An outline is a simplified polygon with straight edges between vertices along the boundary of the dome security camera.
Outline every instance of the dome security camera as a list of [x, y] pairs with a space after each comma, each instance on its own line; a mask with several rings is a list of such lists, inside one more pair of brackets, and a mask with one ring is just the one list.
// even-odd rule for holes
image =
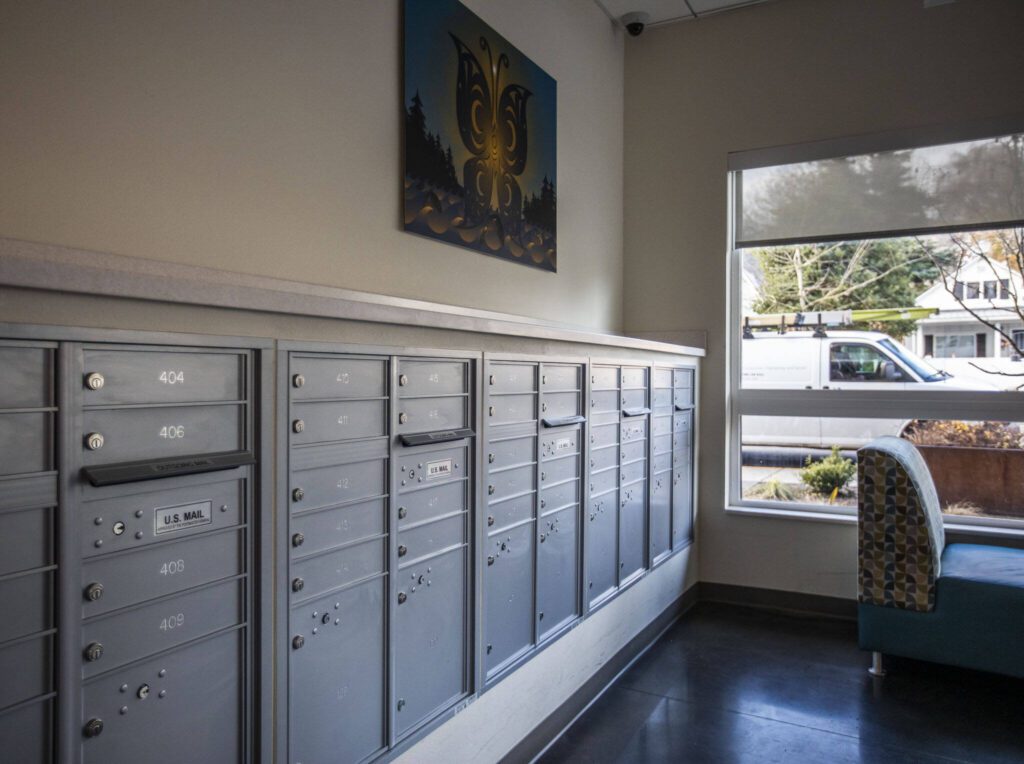
[[650, 22], [650, 13], [637, 11], [628, 13], [621, 17], [621, 22], [629, 34], [634, 37], [640, 36], [644, 30], [645, 26]]

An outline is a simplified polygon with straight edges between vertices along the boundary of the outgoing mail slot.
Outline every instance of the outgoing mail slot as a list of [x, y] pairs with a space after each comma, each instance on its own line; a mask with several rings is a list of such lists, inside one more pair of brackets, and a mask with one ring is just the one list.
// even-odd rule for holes
[[293, 473], [289, 500], [293, 510], [301, 511], [370, 498], [386, 494], [386, 459], [376, 459], [370, 461], [304, 470]]
[[618, 484], [618, 467], [597, 472], [592, 472], [590, 476], [590, 496], [596, 496], [617, 488]]
[[620, 405], [619, 391], [611, 390], [606, 391], [593, 391], [591, 394], [591, 413], [595, 414], [606, 412], [618, 412]]
[[673, 372], [671, 369], [663, 368], [655, 368], [653, 372], [653, 382], [652, 386], [656, 388], [671, 388], [673, 384]]
[[387, 363], [382, 359], [358, 359], [327, 357], [313, 357], [293, 355], [291, 359], [290, 372], [291, 395], [293, 400], [385, 397], [387, 393]]
[[[466, 522], [467, 516], [465, 512], [431, 521], [411, 528], [401, 530], [398, 535], [399, 551], [401, 556], [400, 568], [405, 568], [419, 560], [466, 541]], [[404, 548], [405, 553], [401, 554]]]
[[670, 409], [674, 406], [673, 390], [670, 388], [658, 388], [653, 390], [652, 395], [653, 402], [652, 407], [656, 410]]
[[[53, 511], [48, 508], [29, 509], [0, 512], [0, 576], [15, 572], [48, 565], [54, 561], [53, 534]], [[9, 614], [9, 608], [5, 608]]]
[[414, 433], [456, 429], [468, 426], [468, 398], [461, 396], [439, 397], [401, 400], [395, 404], [400, 409], [398, 433]]
[[53, 687], [53, 648], [51, 636], [42, 636], [18, 642], [0, 649], [0, 675], [4, 676], [4, 681], [0, 682], [0, 709], [51, 691]]
[[386, 541], [380, 537], [334, 550], [292, 560], [290, 568], [291, 596], [293, 604], [299, 601], [305, 601], [334, 589], [384, 571], [387, 557]]
[[[81, 600], [83, 617], [90, 617], [157, 597], [167, 595], [244, 572], [244, 540], [240, 530], [211, 534], [154, 545], [126, 555], [106, 556], [95, 558], [83, 565], [81, 586], [84, 595]], [[93, 601], [87, 592], [97, 585], [101, 586], [102, 595]]]
[[634, 367], [622, 367], [621, 375], [622, 383], [621, 387], [624, 389], [631, 388], [645, 388], [647, 383], [647, 369]]
[[591, 428], [591, 436], [590, 440], [592, 450], [619, 443], [620, 425], [616, 423], [611, 424], [595, 426]]
[[580, 430], [575, 429], [561, 431], [553, 435], [546, 435], [541, 440], [541, 461], [552, 459], [579, 452]]
[[674, 372], [674, 384], [675, 388], [693, 388], [694, 371], [690, 369], [676, 369]]
[[544, 417], [550, 417], [571, 416], [579, 414], [580, 404], [580, 394], [576, 392], [561, 392], [559, 393], [546, 393], [542, 395], [542, 412]]
[[593, 366], [591, 369], [592, 390], [616, 390], [618, 387], [618, 370], [616, 367], [602, 366]]
[[492, 503], [487, 507], [487, 531], [494, 533], [506, 527], [535, 517], [534, 504], [536, 496], [534, 492], [503, 501]]
[[623, 486], [642, 480], [646, 477], [646, 473], [647, 463], [645, 459], [622, 464], [620, 468], [621, 479], [619, 483]]
[[653, 464], [652, 474], [657, 474], [672, 470], [673, 461], [672, 452], [658, 454], [654, 457]]
[[542, 370], [542, 390], [580, 390], [580, 365], [560, 365], [544, 364]]
[[[235, 353], [217, 353], [129, 350], [86, 349], [84, 353], [85, 374], [83, 398], [84, 405], [136, 404], [237, 401], [245, 399], [244, 368], [245, 355]], [[97, 374], [103, 379], [100, 387], [88, 382]]]
[[36, 408], [52, 406], [53, 401], [53, 349], [34, 347], [0, 346], [0, 373], [2, 380], [0, 387], [0, 408]]
[[590, 451], [590, 468], [592, 472], [603, 470], [607, 468], [617, 466], [619, 459], [619, 449], [617, 445], [613, 445], [597, 449], [593, 448]]
[[44, 412], [32, 413], [0, 413], [0, 476], [48, 471], [53, 469], [53, 455], [52, 414]]
[[521, 393], [536, 391], [536, 364], [515, 364], [493, 363], [489, 366], [488, 377], [488, 387], [492, 393]]
[[401, 359], [399, 363], [399, 395], [404, 396], [436, 396], [469, 392], [468, 365], [462, 361], [436, 361]]
[[[79, 516], [82, 556], [89, 557], [144, 546], [170, 539], [176, 539], [234, 526], [245, 521], [244, 506], [247, 481], [238, 479], [224, 480], [222, 476], [230, 473], [211, 473], [211, 475], [172, 478], [158, 481], [163, 489], [156, 491], [144, 491], [126, 496], [103, 493], [84, 504]], [[139, 483], [139, 487], [152, 487], [157, 483]], [[119, 486], [116, 492], [123, 493], [125, 487]]]
[[445, 483], [400, 495], [398, 502], [398, 525], [400, 529], [407, 525], [419, 523], [438, 516], [466, 509], [468, 505], [467, 498], [467, 481]]
[[290, 522], [290, 544], [293, 554], [310, 554], [384, 533], [385, 529], [386, 506], [384, 498], [343, 507], [293, 515]]
[[673, 428], [672, 415], [666, 416], [657, 416], [653, 418], [652, 429], [652, 435], [656, 438], [660, 436], [672, 433]]
[[487, 411], [488, 422], [492, 425], [498, 425], [531, 421], [536, 419], [536, 396], [532, 394], [524, 394], [520, 395], [491, 395]]
[[[209, 406], [169, 407], [134, 409], [88, 410], [83, 413], [83, 461], [86, 465], [243, 450], [246, 446], [244, 408], [239, 405], [216, 405]], [[84, 433], [98, 433], [103, 435], [103, 446], [93, 451], [85, 445]]]
[[293, 444], [301, 444], [337, 441], [386, 435], [385, 415], [386, 401], [370, 401], [306, 402], [293, 404], [290, 426], [291, 436]]
[[579, 477], [579, 455], [573, 454], [542, 462], [540, 485], [542, 489], [554, 484]]
[[672, 452], [673, 447], [673, 439], [672, 435], [665, 435], [653, 438], [653, 450], [655, 455]]
[[574, 479], [542, 488], [540, 492], [540, 512], [542, 516], [554, 510], [578, 503], [580, 498], [579, 491], [580, 485], [578, 480]]
[[519, 494], [535, 490], [535, 469], [533, 465], [528, 465], [490, 474], [487, 478], [488, 484], [488, 494], [491, 501], [498, 501]]
[[4, 603], [4, 616], [0, 621], [0, 643], [52, 628], [51, 614], [54, 608], [53, 585], [53, 572], [45, 571], [0, 580], [0, 602]]
[[646, 443], [642, 440], [622, 444], [620, 448], [620, 461], [624, 463], [646, 458]]
[[400, 491], [405, 493], [416, 488], [425, 487], [451, 480], [460, 480], [466, 477], [467, 473], [468, 450], [464, 445], [452, 448], [401, 453], [398, 460]]
[[224, 582], [157, 601], [151, 604], [98, 617], [84, 622], [82, 632], [82, 647], [96, 642], [103, 646], [102, 658], [88, 662], [83, 655], [83, 675], [89, 677], [222, 629], [233, 626], [244, 620], [244, 581], [233, 581]]
[[[82, 727], [90, 719], [102, 719], [104, 724], [102, 734], [92, 738], [78, 737], [83, 764], [124, 764], [128, 762], [167, 764], [174, 762], [241, 762], [246, 760], [243, 730], [247, 729], [243, 713], [246, 681], [240, 667], [246, 665], [245, 634], [241, 631], [231, 631], [107, 675], [85, 684], [82, 695]], [[138, 692], [144, 686], [149, 688], [148, 694], [140, 698]]]
[[646, 418], [633, 418], [623, 422], [621, 429], [621, 442], [625, 443], [645, 438], [647, 433], [647, 423]]
[[536, 459], [535, 449], [536, 437], [529, 436], [511, 439], [493, 440], [488, 443], [486, 448], [487, 454], [486, 460], [490, 471], [531, 463]]
[[632, 390], [623, 389], [621, 393], [621, 403], [623, 409], [641, 409], [647, 406], [647, 402], [646, 390], [642, 389]]

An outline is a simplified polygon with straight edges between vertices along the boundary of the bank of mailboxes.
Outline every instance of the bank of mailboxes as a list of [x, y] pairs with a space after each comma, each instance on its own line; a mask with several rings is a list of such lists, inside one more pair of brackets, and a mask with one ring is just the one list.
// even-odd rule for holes
[[583, 441], [586, 419], [582, 412], [585, 389], [584, 368], [582, 364], [509, 360], [488, 360], [485, 370], [485, 481], [487, 485], [484, 511], [483, 633], [485, 678], [492, 681], [581, 616], [579, 581], [581, 540], [580, 511]]
[[288, 382], [289, 686], [288, 758], [292, 762], [360, 761], [386, 750], [471, 692], [471, 602], [470, 512], [473, 502], [475, 453], [474, 416], [474, 367], [470, 360], [455, 358], [343, 355], [295, 351], [286, 357]]
[[[692, 532], [693, 369], [589, 362], [584, 359], [334, 352], [297, 344], [279, 353], [279, 565], [275, 587], [283, 607], [272, 643], [266, 590], [257, 590], [258, 566], [269, 566], [269, 528], [259, 527], [259, 350], [100, 343], [7, 341], [0, 344], [0, 586], [8, 607], [0, 625], [0, 736], [4, 759], [19, 762], [149, 762], [269, 760], [269, 734], [256, 723], [275, 719], [280, 756], [296, 764], [369, 760], [403, 745], [472, 696], [496, 682], [689, 540]], [[266, 701], [271, 651], [277, 649], [277, 717]]]

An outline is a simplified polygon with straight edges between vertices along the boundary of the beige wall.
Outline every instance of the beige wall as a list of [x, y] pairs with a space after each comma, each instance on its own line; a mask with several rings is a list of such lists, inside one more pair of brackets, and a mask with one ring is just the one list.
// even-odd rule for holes
[[1018, 0], [969, 0], [924, 11], [922, 0], [779, 0], [774, 3], [650, 31], [626, 44], [626, 223], [625, 332], [708, 329], [708, 357], [703, 365], [700, 576], [702, 580], [849, 597], [855, 596], [855, 528], [845, 525], [741, 517], [724, 514], [727, 214], [726, 157], [732, 151], [983, 118], [1021, 111], [1019, 95], [1024, 89], [1024, 50], [1019, 42], [1024, 23], [1024, 4]]
[[320, 0], [293, 4], [271, 0], [126, 0], [86, 3], [50, 0], [16, 0], [0, 4], [0, 236], [64, 245], [528, 315], [605, 330], [621, 329], [623, 72], [623, 38], [592, 0], [466, 0], [466, 4], [558, 80], [559, 274], [553, 275], [407, 234], [400, 229], [401, 73], [401, 0]]

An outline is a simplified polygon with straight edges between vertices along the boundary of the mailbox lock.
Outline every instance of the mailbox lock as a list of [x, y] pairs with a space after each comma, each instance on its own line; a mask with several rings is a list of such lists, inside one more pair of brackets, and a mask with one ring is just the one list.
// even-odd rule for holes
[[408, 376], [404, 374], [403, 374], [399, 376], [399, 385], [402, 386], [406, 386], [408, 383]]
[[304, 430], [304, 422], [302, 419], [298, 419], [293, 422], [292, 428], [295, 433], [302, 433]]
[[97, 642], [92, 642], [85, 648], [84, 655], [87, 661], [92, 662], [98, 661], [102, 657], [104, 650], [103, 645]]
[[488, 462], [490, 463], [494, 463], [495, 459], [495, 455], [493, 453], [489, 453], [488, 456]]
[[495, 556], [488, 556], [487, 560], [487, 564], [490, 566], [494, 564], [495, 560]]
[[399, 507], [398, 510], [398, 515], [399, 519], [405, 519], [407, 515], [407, 509], [404, 507]]
[[114, 535], [119, 536], [125, 533], [126, 527], [123, 521], [118, 521], [113, 524], [112, 529]]
[[495, 383], [495, 377], [493, 374], [489, 375], [489, 385], [493, 386]]
[[304, 490], [301, 488], [295, 488], [292, 493], [292, 498], [294, 502], [300, 502], [304, 497]]
[[493, 406], [489, 406], [488, 412], [489, 416], [493, 417], [495, 413], [495, 407]]
[[403, 592], [399, 592], [398, 597], [398, 603], [401, 604], [405, 603], [407, 599], [407, 594]]
[[300, 635], [295, 635], [297, 636], [293, 637], [292, 644], [293, 649], [299, 649], [303, 647], [304, 643], [304, 637]]
[[302, 388], [305, 382], [305, 378], [303, 374], [295, 374], [292, 379], [293, 386], [296, 388]]
[[488, 489], [488, 494], [492, 496], [495, 492], [495, 486], [489, 484]]
[[292, 588], [293, 592], [297, 592], [301, 591], [304, 587], [304, 580], [301, 578], [295, 578], [292, 582]]
[[97, 601], [103, 596], [104, 587], [99, 582], [93, 582], [85, 590], [85, 598], [90, 601]]
[[99, 390], [103, 388], [105, 383], [105, 378], [101, 373], [93, 372], [87, 375], [85, 379], [85, 384], [88, 389], [93, 390]]
[[406, 424], [408, 421], [408, 415], [405, 413], [400, 413], [399, 416], [399, 423], [402, 424]]
[[301, 546], [304, 542], [304, 535], [301, 533], [295, 533], [292, 538], [292, 544], [295, 548]]
[[142, 700], [146, 699], [149, 695], [150, 691], [150, 686], [147, 684], [142, 684], [137, 691], [137, 697]]
[[397, 710], [400, 711], [405, 707], [406, 701], [403, 699], [399, 699], [397, 703]]
[[407, 553], [407, 547], [404, 545], [400, 545], [398, 548], [398, 556], [401, 557], [405, 556]]
[[94, 451], [101, 449], [104, 445], [105, 440], [103, 435], [99, 433], [91, 433], [86, 436], [85, 441], [87, 448]]
[[322, 624], [327, 625], [331, 622], [331, 617], [329, 613], [324, 613], [321, 619]]
[[493, 526], [495, 522], [495, 518], [492, 516], [488, 516], [487, 521], [488, 526]]
[[85, 737], [90, 738], [96, 737], [102, 733], [104, 726], [103, 721], [97, 718], [93, 718], [86, 723], [83, 730]]

